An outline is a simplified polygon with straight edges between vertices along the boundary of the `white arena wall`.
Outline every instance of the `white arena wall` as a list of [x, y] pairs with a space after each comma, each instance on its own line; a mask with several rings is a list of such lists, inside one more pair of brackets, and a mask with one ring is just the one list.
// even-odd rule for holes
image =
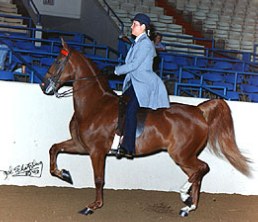
[[[59, 99], [53, 96], [47, 96], [43, 94], [38, 84], [31, 84], [0, 81], [0, 99], [1, 103], [0, 118], [0, 130], [1, 134], [0, 145], [1, 154], [0, 157], [0, 185], [16, 185], [20, 186], [33, 185], [42, 187], [47, 186], [65, 186], [79, 188], [94, 187], [92, 168], [89, 156], [85, 156], [60, 154], [58, 160], [59, 169], [63, 168], [69, 170], [73, 178], [74, 184], [72, 185], [51, 176], [49, 172], [49, 158], [48, 151], [52, 144], [65, 140], [70, 138], [68, 127], [69, 122], [73, 112], [72, 97]], [[252, 164], [253, 174], [252, 178], [248, 178], [237, 171], [226, 161], [218, 158], [205, 149], [199, 157], [210, 165], [210, 172], [204, 177], [202, 187], [202, 192], [215, 193], [234, 193], [246, 195], [258, 195], [258, 138], [257, 130], [258, 126], [258, 103], [236, 102], [232, 102], [228, 101], [233, 116], [237, 142], [242, 152], [253, 160]], [[166, 191], [174, 191], [178, 192], [180, 187], [187, 179], [183, 172], [172, 160], [165, 151], [152, 156], [130, 160], [124, 159], [118, 160], [114, 157], [107, 157], [106, 165], [105, 188], [114, 189], [136, 189]], [[195, 105], [203, 101], [202, 99], [170, 96], [172, 101]]]

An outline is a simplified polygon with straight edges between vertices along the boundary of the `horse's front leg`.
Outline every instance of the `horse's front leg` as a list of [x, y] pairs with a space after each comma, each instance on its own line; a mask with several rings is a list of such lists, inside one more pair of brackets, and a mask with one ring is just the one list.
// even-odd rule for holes
[[78, 213], [80, 213], [86, 215], [92, 214], [94, 211], [95, 210], [102, 207], [103, 205], [103, 196], [104, 178], [104, 174], [105, 162], [106, 154], [104, 150], [100, 150], [102, 151], [93, 152], [95, 153], [91, 154], [91, 159], [94, 172], [94, 176], [96, 192], [96, 198], [94, 202], [90, 204], [85, 208]]
[[59, 153], [83, 153], [81, 148], [79, 151], [79, 148], [77, 144], [75, 144], [74, 140], [71, 139], [57, 144], [52, 145], [52, 146], [49, 151], [50, 159], [50, 171], [51, 175], [55, 176], [71, 184], [73, 184], [72, 178], [69, 172], [70, 171], [64, 170], [66, 169], [59, 170], [57, 166], [57, 157]]

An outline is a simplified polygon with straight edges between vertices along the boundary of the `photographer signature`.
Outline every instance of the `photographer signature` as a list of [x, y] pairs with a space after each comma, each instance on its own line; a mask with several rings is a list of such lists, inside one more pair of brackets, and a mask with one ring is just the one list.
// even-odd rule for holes
[[40, 178], [42, 174], [43, 167], [43, 163], [42, 161], [36, 162], [35, 160], [32, 162], [28, 162], [30, 163], [18, 165], [14, 167], [11, 166], [10, 165], [9, 170], [0, 170], [1, 173], [2, 171], [5, 176], [5, 180], [6, 179], [10, 176], [14, 176], [12, 177], [19, 176], [24, 176], [35, 177]]

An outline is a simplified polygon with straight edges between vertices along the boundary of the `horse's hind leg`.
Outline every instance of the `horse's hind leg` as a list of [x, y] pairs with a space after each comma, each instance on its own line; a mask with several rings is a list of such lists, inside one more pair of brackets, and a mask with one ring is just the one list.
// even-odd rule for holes
[[55, 176], [71, 184], [73, 184], [71, 176], [69, 172], [70, 171], [64, 170], [66, 169], [59, 170], [57, 166], [57, 157], [59, 153], [83, 153], [83, 151], [81, 148], [81, 152], [79, 152], [78, 147], [72, 139], [56, 144], [52, 145], [52, 146], [49, 151], [50, 159], [50, 171], [51, 175]]
[[196, 209], [198, 205], [200, 189], [203, 176], [209, 172], [209, 166], [204, 162], [195, 157], [190, 160], [186, 162], [182, 163], [184, 164], [179, 166], [186, 172], [189, 177], [188, 181], [181, 187], [180, 191], [180, 195], [182, 200], [187, 206], [181, 209], [180, 214], [182, 216], [188, 216], [189, 212]]

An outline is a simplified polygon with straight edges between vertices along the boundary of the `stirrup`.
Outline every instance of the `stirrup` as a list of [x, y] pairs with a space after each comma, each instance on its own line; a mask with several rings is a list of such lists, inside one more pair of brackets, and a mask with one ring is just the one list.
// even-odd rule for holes
[[117, 149], [117, 151], [116, 155], [117, 159], [121, 159], [122, 157], [126, 157], [128, 159], [133, 159], [134, 157], [133, 153], [128, 152], [126, 149], [121, 146]]

